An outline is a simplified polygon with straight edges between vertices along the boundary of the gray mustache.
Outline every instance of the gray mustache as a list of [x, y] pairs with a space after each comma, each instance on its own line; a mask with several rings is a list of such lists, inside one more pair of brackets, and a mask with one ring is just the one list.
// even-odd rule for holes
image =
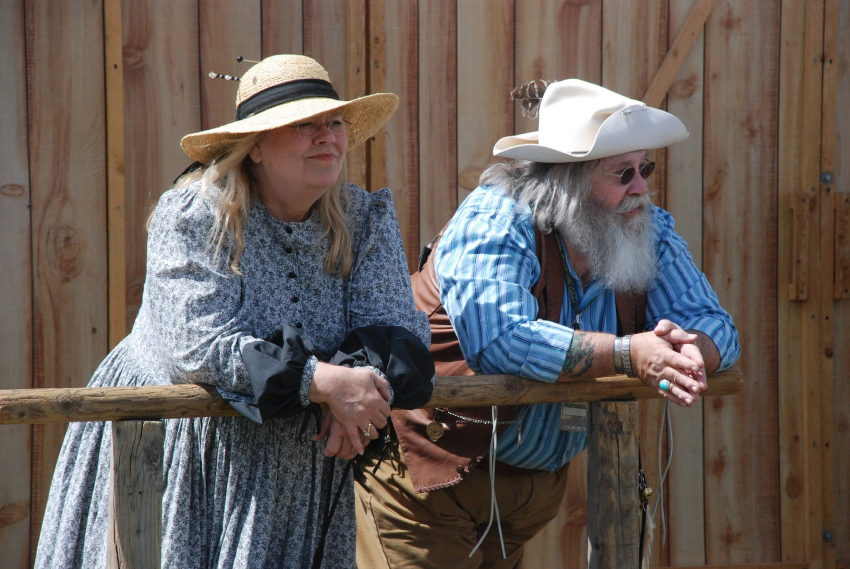
[[650, 195], [646, 194], [642, 196], [625, 196], [619, 205], [615, 208], [615, 212], [619, 214], [625, 213], [639, 207], [648, 208], [651, 203]]

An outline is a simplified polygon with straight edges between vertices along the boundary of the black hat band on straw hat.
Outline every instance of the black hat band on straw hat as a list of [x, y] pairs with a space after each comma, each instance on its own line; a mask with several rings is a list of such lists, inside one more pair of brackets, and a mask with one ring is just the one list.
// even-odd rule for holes
[[236, 120], [248, 118], [260, 112], [284, 103], [302, 99], [319, 97], [340, 100], [339, 96], [330, 83], [319, 79], [303, 79], [276, 85], [257, 93], [240, 104], [237, 108]]

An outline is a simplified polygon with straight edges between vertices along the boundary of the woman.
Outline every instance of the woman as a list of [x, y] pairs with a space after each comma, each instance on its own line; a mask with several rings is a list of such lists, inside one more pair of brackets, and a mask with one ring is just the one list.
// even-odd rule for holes
[[[434, 373], [426, 347], [429, 340], [427, 317], [415, 311], [398, 224], [389, 189], [370, 194], [345, 181], [345, 153], [375, 133], [390, 117], [398, 104], [396, 95], [378, 94], [347, 102], [339, 100], [323, 68], [309, 57], [286, 55], [267, 58], [249, 70], [241, 80], [237, 100], [237, 122], [184, 137], [181, 147], [201, 164], [163, 195], [149, 222], [147, 277], [142, 305], [131, 334], [113, 350], [96, 372], [89, 386], [124, 386], [196, 382], [214, 385], [246, 417], [167, 420], [165, 436], [162, 567], [294, 567], [354, 565], [354, 503], [350, 472], [340, 461], [357, 455], [385, 424], [390, 405], [421, 406], [429, 397]], [[105, 561], [111, 433], [103, 422], [70, 426], [55, 472], [37, 554], [36, 567], [103, 567]], [[310, 410], [316, 414], [320, 404], [327, 409], [316, 437], [302, 436]]]

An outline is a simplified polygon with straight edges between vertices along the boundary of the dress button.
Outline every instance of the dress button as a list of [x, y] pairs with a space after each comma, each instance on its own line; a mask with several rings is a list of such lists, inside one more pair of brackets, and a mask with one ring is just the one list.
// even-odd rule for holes
[[295, 272], [291, 272], [288, 274], [288, 278], [293, 279], [297, 277], [296, 273]]
[[294, 296], [290, 298], [293, 303], [297, 303], [299, 299], [298, 298], [297, 296]]
[[285, 229], [286, 233], [291, 234], [293, 230], [292, 229], [290, 226], [286, 226]]
[[286, 247], [285, 250], [286, 253], [291, 254], [293, 251], [294, 250], [290, 247]]

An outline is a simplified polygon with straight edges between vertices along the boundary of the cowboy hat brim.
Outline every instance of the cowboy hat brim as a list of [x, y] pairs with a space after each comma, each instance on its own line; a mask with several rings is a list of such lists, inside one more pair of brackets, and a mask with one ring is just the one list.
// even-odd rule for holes
[[530, 161], [552, 163], [576, 162], [598, 159], [641, 150], [647, 150], [665, 147], [688, 138], [688, 133], [683, 123], [673, 115], [664, 111], [649, 107], [640, 107], [636, 105], [613, 113], [602, 123], [595, 138], [589, 148], [566, 148], [556, 140], [540, 142], [539, 131], [501, 138], [494, 147], [493, 152], [494, 156]]
[[285, 126], [304, 122], [317, 115], [336, 110], [341, 111], [344, 119], [350, 124], [347, 129], [349, 151], [365, 141], [381, 128], [391, 117], [400, 102], [396, 95], [387, 93], [378, 93], [347, 101], [321, 97], [302, 99], [281, 104], [246, 118], [212, 129], [184, 136], [180, 144], [186, 154], [205, 165], [229, 148], [229, 143], [250, 133], [262, 132]]

